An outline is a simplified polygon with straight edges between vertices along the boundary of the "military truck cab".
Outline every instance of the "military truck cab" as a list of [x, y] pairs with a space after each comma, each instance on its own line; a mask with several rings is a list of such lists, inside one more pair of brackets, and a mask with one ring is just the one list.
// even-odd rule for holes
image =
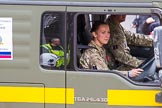
[[[161, 79], [162, 55], [161, 36], [162, 30], [161, 26], [162, 18], [162, 0], [139, 0], [135, 1], [123, 0], [76, 0], [50, 0], [46, 1], [42, 0], [1, 0], [0, 3], [0, 96], [1, 94], [0, 103], [0, 108], [61, 108], [87, 108], [91, 107], [96, 108], [100, 107], [109, 108], [117, 108], [115, 107], [124, 108], [160, 108], [162, 104], [161, 87], [162, 83]], [[132, 22], [140, 16], [149, 16], [156, 17], [159, 24], [150, 35], [154, 42], [153, 47], [129, 46], [132, 55], [144, 61], [139, 67], [144, 69], [144, 72], [136, 78], [130, 78], [119, 73], [118, 70], [110, 69], [112, 70], [105, 70], [84, 69], [80, 67], [80, 62], [79, 62], [81, 54], [88, 48], [88, 44], [92, 39], [92, 35], [90, 32], [92, 25], [95, 21], [105, 21], [111, 15], [127, 15], [126, 20], [121, 25], [128, 30], [135, 33], [139, 33], [138, 29], [132, 26]], [[57, 38], [60, 48], [56, 49], [52, 49], [51, 42]], [[138, 23], [141, 24], [145, 22], [145, 21]]]

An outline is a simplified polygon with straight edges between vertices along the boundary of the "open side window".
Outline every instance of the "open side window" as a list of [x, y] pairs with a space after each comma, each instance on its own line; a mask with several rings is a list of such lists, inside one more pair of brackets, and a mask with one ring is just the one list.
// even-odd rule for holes
[[[78, 69], [84, 71], [89, 71], [86, 69], [80, 68], [80, 57], [84, 52], [85, 50], [89, 48], [88, 43], [92, 38], [93, 37], [91, 33], [90, 32], [92, 25], [95, 21], [106, 21], [110, 14], [104, 14], [88, 13], [84, 13], [86, 14], [80, 13], [82, 14], [78, 14], [76, 18], [77, 22], [76, 25], [77, 29], [76, 33], [77, 39], [77, 52], [78, 54], [76, 58]], [[138, 46], [134, 45], [136, 46], [131, 45], [128, 41], [128, 47], [129, 45], [131, 55], [136, 57], [139, 59], [145, 61], [138, 67], [144, 69], [144, 71], [140, 76], [130, 79], [139, 82], [151, 82], [157, 79], [158, 79], [156, 66], [155, 65], [154, 52], [154, 48], [152, 47]], [[152, 36], [152, 32], [155, 27], [160, 26], [160, 20], [158, 16], [157, 15], [149, 14], [129, 14], [131, 15], [127, 15], [126, 20], [120, 24], [122, 25], [124, 29], [131, 31], [133, 33], [137, 33], [149, 36]], [[90, 71], [99, 72], [103, 71], [104, 72], [109, 72], [107, 71], [90, 69]], [[151, 22], [151, 20], [148, 25], [145, 24], [147, 19], [148, 19], [152, 20], [155, 20]], [[117, 68], [112, 66], [111, 69], [112, 70], [116, 70]], [[148, 33], [144, 33], [144, 32], [149, 29], [150, 30], [146, 32]], [[154, 24], [150, 25], [154, 22], [156, 23]], [[137, 24], [138, 22], [138, 26]]]

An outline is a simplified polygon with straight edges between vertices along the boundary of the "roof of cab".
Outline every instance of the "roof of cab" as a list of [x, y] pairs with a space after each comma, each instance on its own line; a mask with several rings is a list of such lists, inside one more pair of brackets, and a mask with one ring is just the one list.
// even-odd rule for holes
[[43, 1], [47, 2], [51, 1], [49, 2], [53, 1], [57, 1], [70, 2], [130, 2], [128, 3], [136, 2], [143, 3], [157, 1], [155, 2], [159, 1], [160, 2], [161, 1], [162, 3], [162, 0], [0, 0], [1, 1]]
[[59, 5], [74, 6], [136, 6], [140, 5], [138, 6], [143, 6], [143, 5], [147, 7], [154, 7], [153, 4], [153, 2], [156, 2], [157, 5], [157, 2], [162, 2], [162, 0], [0, 0], [0, 4], [24, 4], [28, 5], [32, 4], [33, 5]]

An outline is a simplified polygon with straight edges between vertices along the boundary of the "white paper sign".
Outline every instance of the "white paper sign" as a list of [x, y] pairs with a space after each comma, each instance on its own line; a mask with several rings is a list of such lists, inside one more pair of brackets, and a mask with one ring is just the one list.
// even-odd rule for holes
[[6, 17], [2, 18], [1, 16], [0, 21], [0, 60], [13, 60], [13, 46], [12, 31], [12, 18], [4, 18]]

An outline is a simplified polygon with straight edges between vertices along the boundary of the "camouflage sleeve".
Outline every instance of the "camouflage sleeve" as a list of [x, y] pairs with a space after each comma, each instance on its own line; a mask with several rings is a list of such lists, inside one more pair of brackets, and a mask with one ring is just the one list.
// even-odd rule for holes
[[80, 63], [83, 68], [88, 69], [94, 69], [94, 67], [98, 70], [109, 70], [109, 68], [108, 68], [106, 63], [105, 63], [103, 59], [99, 54], [96, 49], [89, 49], [85, 51], [82, 55], [80, 59]]
[[111, 34], [112, 38], [110, 38], [108, 45], [106, 49], [107, 49], [108, 51], [109, 49], [112, 54], [115, 60], [122, 64], [124, 64], [133, 68], [135, 68], [139, 66], [139, 65], [143, 62], [134, 57], [130, 54], [129, 49], [127, 46], [127, 42], [126, 44], [124, 37], [125, 39], [125, 36], [119, 32], [112, 32]]
[[135, 57], [134, 57], [125, 51], [122, 51], [122, 49], [116, 49], [112, 51], [113, 54], [116, 60], [124, 64], [133, 68], [135, 68], [139, 66], [143, 61], [138, 59]]
[[153, 45], [153, 39], [152, 39], [147, 35], [146, 35], [135, 33], [129, 32], [131, 31], [124, 30], [125, 36], [126, 34], [127, 43], [128, 45], [141, 46], [152, 47]]

